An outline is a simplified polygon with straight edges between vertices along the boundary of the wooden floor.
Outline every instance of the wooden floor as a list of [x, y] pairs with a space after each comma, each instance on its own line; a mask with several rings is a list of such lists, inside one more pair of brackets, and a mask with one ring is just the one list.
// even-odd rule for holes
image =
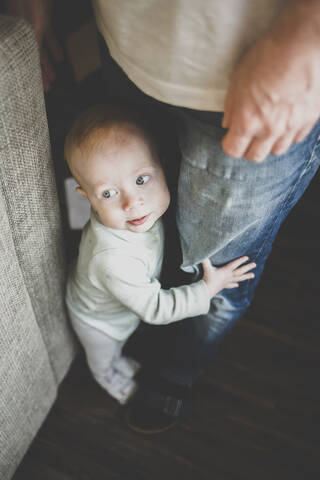
[[266, 480], [274, 479], [309, 480], [320, 478], [320, 406], [319, 383], [320, 338], [319, 273], [320, 244], [319, 221], [319, 174], [281, 230], [268, 263], [252, 307], [224, 342], [219, 361], [200, 379], [195, 392], [195, 409], [193, 418], [171, 431], [154, 437], [140, 436], [129, 431], [123, 423], [123, 410], [97, 386], [91, 378], [82, 356], [78, 357], [62, 385], [56, 402], [16, 474], [13, 480], [100, 480], [104, 479], [139, 480], [159, 479]]

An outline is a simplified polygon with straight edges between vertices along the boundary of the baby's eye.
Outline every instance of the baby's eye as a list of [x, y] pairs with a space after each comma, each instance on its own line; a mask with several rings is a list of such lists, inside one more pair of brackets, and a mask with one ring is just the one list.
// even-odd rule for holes
[[137, 185], [141, 185], [147, 183], [150, 179], [150, 175], [142, 175], [137, 178], [136, 183]]
[[107, 190], [103, 192], [103, 197], [105, 198], [109, 198], [115, 196], [117, 193], [117, 191], [113, 189], [109, 189], [111, 190]]

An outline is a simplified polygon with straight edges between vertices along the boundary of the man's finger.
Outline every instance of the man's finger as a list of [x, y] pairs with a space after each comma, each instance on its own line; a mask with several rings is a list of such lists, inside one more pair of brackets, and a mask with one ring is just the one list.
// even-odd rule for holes
[[302, 142], [305, 138], [311, 131], [314, 125], [314, 123], [311, 123], [309, 124], [298, 131], [293, 139], [293, 142], [296, 143]]
[[229, 130], [222, 140], [222, 147], [225, 152], [230, 156], [234, 158], [241, 158], [247, 149], [252, 137], [247, 136], [233, 133], [232, 130]]
[[275, 141], [274, 137], [268, 137], [266, 138], [254, 138], [248, 147], [246, 151], [243, 156], [248, 160], [254, 163], [262, 163], [270, 153]]
[[222, 121], [221, 126], [226, 129], [229, 127], [229, 115], [227, 110], [225, 110]]
[[231, 105], [231, 100], [230, 95], [231, 94], [227, 95], [224, 106], [224, 115], [222, 121], [222, 127], [225, 128], [229, 128], [230, 124]]
[[228, 112], [229, 111], [225, 110], [222, 121], [221, 126], [226, 129], [229, 127], [229, 117]]
[[277, 139], [273, 146], [271, 150], [271, 153], [278, 156], [282, 155], [289, 149], [293, 142], [295, 137], [295, 132], [288, 132], [288, 133], [284, 135]]

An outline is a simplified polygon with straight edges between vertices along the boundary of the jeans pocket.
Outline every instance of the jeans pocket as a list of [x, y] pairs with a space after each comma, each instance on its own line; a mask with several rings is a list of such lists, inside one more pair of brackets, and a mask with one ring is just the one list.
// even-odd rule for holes
[[[193, 168], [207, 171], [211, 177], [217, 177], [218, 181], [223, 180], [228, 181], [251, 182], [252, 179], [262, 179], [272, 176], [282, 162], [279, 162], [277, 157], [270, 155], [266, 161], [261, 164], [257, 164], [250, 162], [243, 158], [232, 158], [223, 151], [221, 144], [222, 139], [226, 132], [220, 125], [209, 121], [210, 117], [204, 122], [198, 118], [180, 111], [178, 117], [179, 144], [183, 163], [184, 162]], [[209, 114], [211, 112], [199, 112]], [[217, 120], [214, 116], [212, 120]]]

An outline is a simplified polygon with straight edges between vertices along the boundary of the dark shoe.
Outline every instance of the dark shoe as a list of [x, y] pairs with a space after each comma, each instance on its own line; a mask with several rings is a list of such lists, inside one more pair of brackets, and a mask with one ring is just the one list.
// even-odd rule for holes
[[159, 409], [149, 407], [144, 403], [140, 401], [135, 401], [128, 408], [125, 416], [126, 422], [129, 428], [134, 431], [143, 434], [148, 434], [150, 435], [164, 432], [174, 427], [179, 421], [179, 417], [166, 414]]
[[147, 388], [141, 388], [136, 399], [132, 403], [129, 407], [126, 413], [126, 422], [129, 428], [137, 432], [145, 434], [154, 434], [163, 432], [170, 429], [179, 423], [180, 420], [191, 415], [191, 388], [186, 386], [181, 386], [156, 377], [149, 384]]

